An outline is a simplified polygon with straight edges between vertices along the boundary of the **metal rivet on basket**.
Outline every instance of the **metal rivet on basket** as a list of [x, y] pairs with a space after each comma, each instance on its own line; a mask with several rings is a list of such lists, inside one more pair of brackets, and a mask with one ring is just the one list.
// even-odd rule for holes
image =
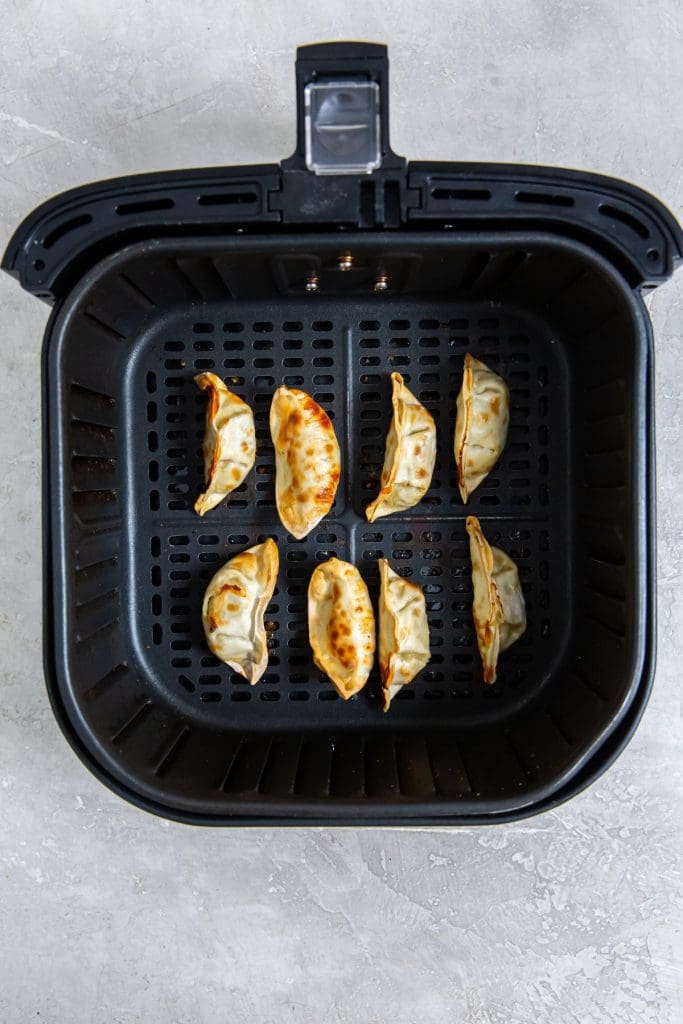
[[377, 278], [374, 285], [374, 292], [379, 293], [386, 291], [388, 288], [388, 278], [386, 274], [380, 274]]
[[340, 270], [344, 271], [348, 271], [352, 269], [353, 265], [353, 258], [351, 254], [347, 253], [338, 257], [338, 265]]
[[307, 279], [305, 287], [306, 291], [310, 293], [313, 293], [317, 291], [319, 286], [319, 280], [317, 276], [311, 273]]

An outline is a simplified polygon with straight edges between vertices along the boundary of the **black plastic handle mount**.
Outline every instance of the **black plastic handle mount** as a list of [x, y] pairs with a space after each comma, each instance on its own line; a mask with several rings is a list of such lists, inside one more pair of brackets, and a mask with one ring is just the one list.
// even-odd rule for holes
[[[297, 144], [294, 156], [282, 163], [284, 172], [305, 168], [315, 174], [356, 174], [371, 173], [379, 169], [403, 169], [406, 161], [392, 152], [389, 141], [389, 64], [387, 47], [382, 44], [359, 42], [335, 42], [298, 47], [296, 63]], [[323, 158], [319, 167], [313, 166], [311, 150], [317, 145]]]
[[[338, 224], [350, 227], [373, 228], [398, 228], [407, 218], [408, 200], [405, 159], [393, 153], [389, 140], [389, 64], [386, 45], [360, 42], [314, 44], [298, 48], [296, 64], [297, 146], [293, 156], [282, 162], [282, 186], [280, 195], [273, 197], [272, 207], [280, 212], [284, 223], [318, 225]], [[331, 135], [334, 153], [323, 153]], [[347, 123], [344, 101], [354, 114]]]

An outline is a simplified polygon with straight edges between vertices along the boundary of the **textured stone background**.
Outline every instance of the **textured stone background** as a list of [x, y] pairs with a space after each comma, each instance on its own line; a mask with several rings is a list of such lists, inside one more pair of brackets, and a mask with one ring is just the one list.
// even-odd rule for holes
[[[659, 663], [655, 693], [637, 736], [613, 769], [587, 792], [559, 810], [518, 825], [448, 831], [308, 830], [203, 831], [165, 823], [127, 806], [88, 775], [61, 738], [45, 698], [40, 658], [39, 351], [47, 310], [5, 277], [0, 280], [2, 463], [0, 478], [0, 1020], [5, 1024], [188, 1024], [292, 1022], [526, 1024], [676, 1024], [682, 1020], [680, 859], [682, 832], [680, 674], [683, 640], [681, 387], [683, 280], [682, 275], [653, 296], [651, 307], [656, 330], [659, 499]], [[413, 158], [514, 160], [592, 168], [639, 182], [682, 215], [682, 8], [679, 0], [532, 0], [329, 3], [119, 0], [0, 0], [0, 240], [35, 204], [59, 190], [98, 178], [153, 169], [279, 159], [293, 149], [293, 65], [295, 44], [328, 38], [366, 38], [391, 44], [393, 147]]]

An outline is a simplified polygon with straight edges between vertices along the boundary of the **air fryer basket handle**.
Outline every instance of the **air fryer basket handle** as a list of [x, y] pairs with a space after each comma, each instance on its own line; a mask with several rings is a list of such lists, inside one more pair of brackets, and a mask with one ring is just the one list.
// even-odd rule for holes
[[[296, 70], [297, 134], [296, 151], [289, 160], [283, 162], [283, 169], [307, 168], [311, 173], [338, 174], [370, 173], [380, 168], [403, 168], [406, 162], [391, 151], [389, 140], [389, 123], [388, 54], [386, 45], [366, 42], [336, 42], [302, 46], [297, 49]], [[307, 158], [307, 122], [310, 136], [312, 123], [315, 119], [311, 88], [322, 93], [329, 112], [326, 125], [326, 137], [321, 139], [321, 149], [329, 161], [329, 167], [313, 168]], [[375, 162], [366, 161], [362, 170], [354, 160], [355, 150], [363, 148], [363, 137], [368, 144], [377, 143]], [[340, 97], [351, 105], [351, 113], [361, 114], [350, 127], [356, 132], [348, 131], [349, 125], [334, 123], [337, 117], [344, 120], [344, 109], [333, 102]], [[325, 143], [339, 132], [344, 134], [336, 156], [326, 151]], [[360, 101], [354, 107], [353, 100], [355, 93]]]
[[387, 47], [381, 44], [357, 42], [315, 44], [298, 48], [296, 61], [297, 143], [295, 153], [281, 164], [281, 189], [279, 195], [272, 196], [270, 208], [279, 212], [283, 223], [316, 225], [333, 224], [364, 229], [399, 227], [407, 221], [408, 197], [406, 161], [391, 150], [389, 139], [389, 100]]
[[91, 266], [131, 241], [172, 235], [343, 229], [347, 231], [398, 230], [517, 231], [544, 231], [574, 238], [594, 248], [614, 264], [633, 288], [648, 290], [668, 279], [683, 259], [683, 233], [675, 218], [658, 199], [629, 183], [599, 175], [556, 168], [498, 164], [410, 162], [392, 152], [389, 141], [388, 49], [379, 43], [343, 42], [299, 47], [296, 60], [297, 142], [293, 156], [279, 164], [182, 170], [120, 178], [83, 186], [52, 198], [32, 212], [15, 231], [2, 258], [2, 269], [17, 277], [23, 288], [51, 303], [61, 299]]

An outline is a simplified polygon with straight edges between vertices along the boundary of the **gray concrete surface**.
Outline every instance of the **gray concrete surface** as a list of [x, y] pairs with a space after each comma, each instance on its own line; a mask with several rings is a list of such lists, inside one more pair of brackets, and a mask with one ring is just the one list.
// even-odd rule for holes
[[[656, 333], [659, 496], [659, 662], [655, 692], [637, 736], [614, 768], [587, 792], [556, 812], [514, 826], [446, 831], [203, 831], [165, 823], [127, 806], [88, 775], [62, 740], [45, 698], [40, 655], [39, 351], [47, 310], [4, 276], [0, 281], [0, 447], [3, 471], [0, 477], [0, 1020], [5, 1024], [185, 1024], [282, 1022], [533, 1024], [667, 1024], [682, 1021], [680, 864], [682, 831], [680, 682], [683, 639], [681, 386], [683, 275], [652, 297]], [[39, 201], [68, 186], [123, 173], [175, 167], [279, 159], [293, 148], [293, 60], [296, 43], [353, 36], [386, 41], [392, 49], [393, 146], [410, 157], [511, 160], [592, 168], [639, 182], [682, 214], [682, 10], [679, 0], [538, 0], [315, 4], [58, 0], [0, 0], [0, 238]]]

